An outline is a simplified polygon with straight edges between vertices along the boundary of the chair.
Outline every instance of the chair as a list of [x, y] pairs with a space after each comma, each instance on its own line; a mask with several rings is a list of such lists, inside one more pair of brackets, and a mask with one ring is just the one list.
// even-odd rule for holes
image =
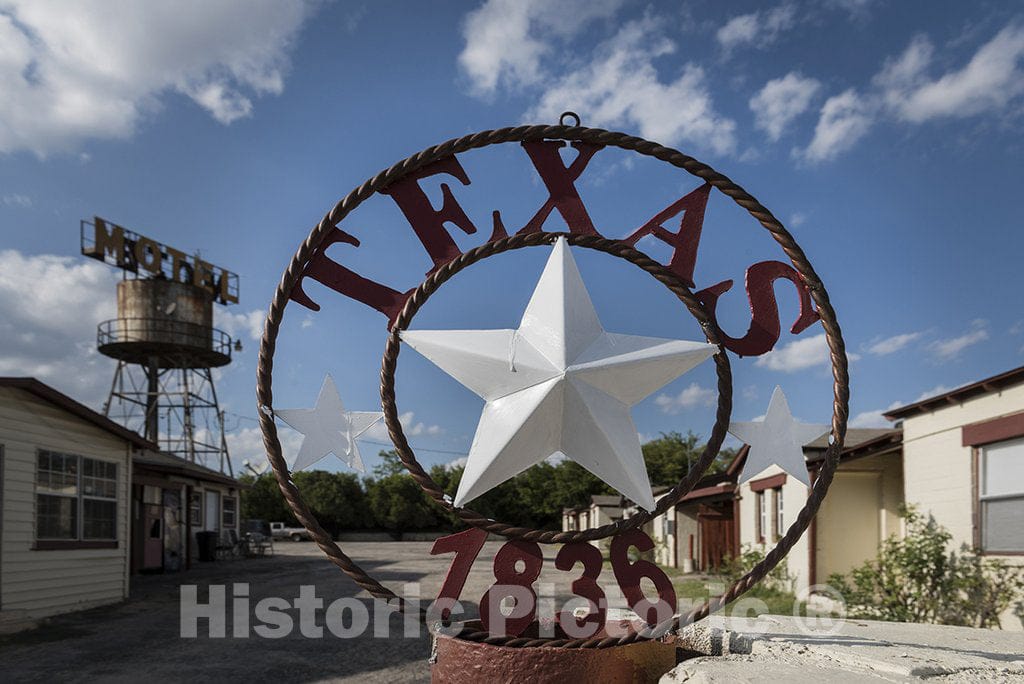
[[218, 558], [223, 558], [229, 555], [233, 557], [241, 556], [243, 550], [243, 546], [239, 539], [236, 529], [231, 529], [223, 531], [218, 542], [216, 550]]
[[272, 537], [256, 532], [250, 532], [245, 535], [246, 539], [247, 555], [263, 557], [268, 555], [273, 556], [274, 552]]

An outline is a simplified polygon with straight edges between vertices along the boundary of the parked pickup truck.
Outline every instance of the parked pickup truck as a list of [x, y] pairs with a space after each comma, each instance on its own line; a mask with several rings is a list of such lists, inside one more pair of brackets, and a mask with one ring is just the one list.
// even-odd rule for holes
[[283, 539], [288, 538], [296, 542], [306, 540], [311, 540], [311, 536], [305, 528], [301, 527], [288, 527], [282, 522], [270, 522], [271, 534], [274, 539]]

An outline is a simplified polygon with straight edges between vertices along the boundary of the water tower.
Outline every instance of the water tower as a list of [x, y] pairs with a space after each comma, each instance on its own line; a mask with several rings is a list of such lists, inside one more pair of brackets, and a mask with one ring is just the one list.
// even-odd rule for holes
[[224, 434], [224, 422], [217, 398], [212, 369], [230, 364], [233, 345], [230, 335], [213, 327], [213, 305], [238, 303], [238, 276], [96, 216], [92, 222], [81, 221], [82, 254], [120, 268], [124, 276], [117, 288], [117, 318], [99, 323], [97, 339], [99, 352], [119, 362], [103, 412], [113, 420], [140, 433], [166, 451], [221, 472], [233, 475]]

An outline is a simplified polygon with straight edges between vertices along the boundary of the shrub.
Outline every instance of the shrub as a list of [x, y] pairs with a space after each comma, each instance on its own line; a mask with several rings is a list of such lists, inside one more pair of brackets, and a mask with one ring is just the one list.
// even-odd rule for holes
[[[746, 543], [742, 548], [739, 556], [729, 556], [725, 557], [719, 570], [723, 577], [731, 584], [750, 572], [757, 564], [764, 560], [765, 554], [762, 550]], [[788, 572], [787, 562], [784, 558], [776, 567], [772, 569], [758, 585], [769, 592], [792, 594], [795, 580]]]
[[982, 627], [999, 627], [999, 615], [1024, 591], [1024, 575], [1020, 569], [1010, 566], [1000, 559], [984, 558], [964, 546], [959, 553], [947, 549], [953, 536], [931, 516], [925, 517], [914, 509], [905, 507], [900, 512], [906, 523], [907, 535], [902, 539], [891, 537], [882, 543], [875, 559], [866, 562], [846, 575], [834, 574], [829, 579], [830, 584], [844, 595], [849, 616], [904, 622], [922, 622]]

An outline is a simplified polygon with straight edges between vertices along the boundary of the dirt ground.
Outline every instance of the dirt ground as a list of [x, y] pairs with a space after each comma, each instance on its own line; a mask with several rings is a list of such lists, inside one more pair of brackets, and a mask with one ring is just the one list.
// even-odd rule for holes
[[[132, 577], [131, 599], [124, 603], [58, 617], [38, 629], [0, 639], [0, 681], [58, 681], [81, 680], [116, 682], [159, 681], [297, 681], [428, 682], [431, 639], [424, 629], [414, 638], [403, 637], [401, 617], [394, 615], [389, 619], [391, 638], [374, 638], [372, 624], [366, 635], [340, 639], [325, 629], [323, 638], [308, 638], [300, 635], [297, 609], [286, 610], [295, 620], [295, 629], [283, 638], [263, 638], [250, 631], [248, 638], [232, 638], [233, 624], [229, 615], [226, 638], [209, 638], [206, 620], [198, 621], [198, 638], [180, 637], [180, 585], [197, 585], [199, 602], [205, 602], [209, 585], [226, 585], [229, 599], [233, 592], [232, 583], [249, 583], [250, 607], [265, 597], [280, 597], [292, 602], [302, 585], [315, 585], [316, 595], [328, 603], [342, 597], [357, 597], [373, 616], [375, 602], [326, 559], [312, 542], [276, 542], [274, 557], [218, 561], [176, 574]], [[452, 556], [429, 556], [430, 542], [350, 542], [342, 544], [343, 550], [373, 576], [399, 594], [406, 582], [420, 582], [426, 602], [437, 595]], [[475, 563], [462, 595], [468, 614], [476, 615], [476, 602], [493, 581], [490, 569], [500, 543], [488, 542]], [[550, 594], [561, 600], [568, 596], [569, 574], [556, 571], [549, 557], [539, 582], [557, 582]], [[251, 624], [260, 624], [249, 609]], [[318, 614], [317, 624], [324, 625], [322, 612]], [[615, 584], [609, 576], [601, 584]]]

